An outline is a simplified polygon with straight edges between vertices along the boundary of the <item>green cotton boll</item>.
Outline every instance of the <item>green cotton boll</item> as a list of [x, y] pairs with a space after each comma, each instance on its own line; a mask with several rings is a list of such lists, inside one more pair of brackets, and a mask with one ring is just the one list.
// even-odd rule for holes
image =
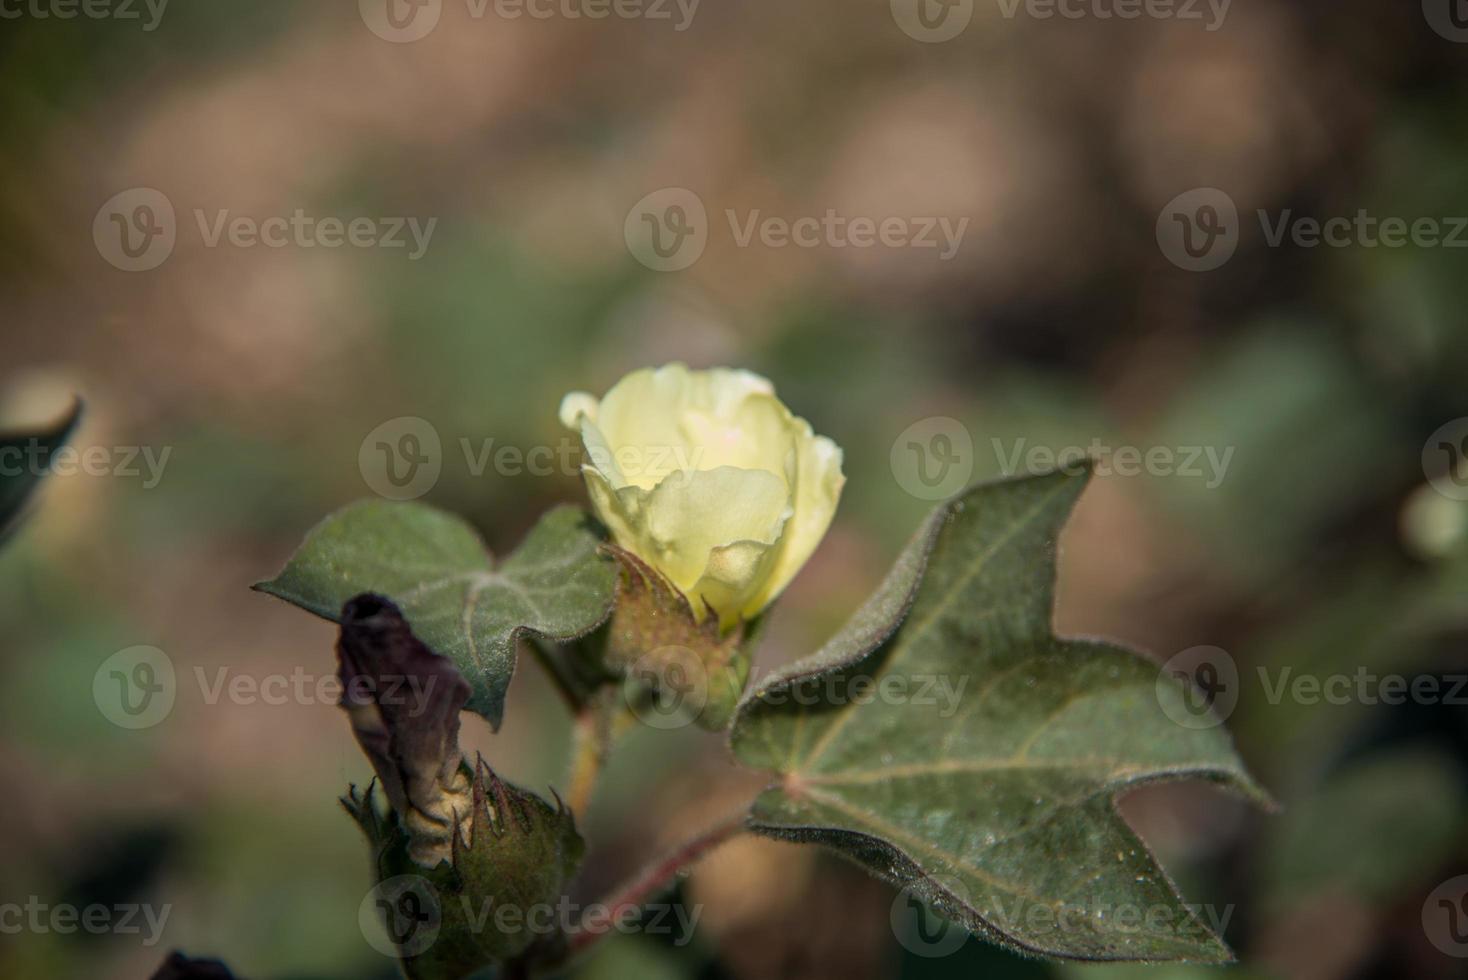
[[501, 780], [481, 757], [472, 771], [466, 763], [461, 772], [472, 783], [473, 809], [454, 838], [450, 857], [431, 870], [419, 866], [409, 854], [409, 835], [387, 810], [380, 809], [373, 787], [360, 794], [354, 787], [343, 803], [362, 828], [372, 848], [376, 884], [370, 901], [409, 980], [457, 980], [510, 961], [555, 961], [564, 955], [570, 907], [564, 899], [566, 887], [581, 864], [585, 847], [569, 810]]
[[[416, 637], [395, 603], [371, 593], [354, 597], [342, 607], [339, 649], [342, 705], [378, 779], [360, 796], [354, 788], [343, 802], [372, 844], [376, 885], [364, 908], [378, 916], [387, 936], [387, 951], [400, 957], [413, 980], [458, 980], [479, 968], [517, 958], [557, 955], [562, 950], [567, 923], [560, 898], [583, 858], [584, 846], [568, 810], [502, 781], [481, 757], [472, 769], [464, 760], [458, 742], [460, 716], [471, 690], [450, 659], [434, 653]], [[378, 808], [376, 786], [380, 782], [388, 807]]]

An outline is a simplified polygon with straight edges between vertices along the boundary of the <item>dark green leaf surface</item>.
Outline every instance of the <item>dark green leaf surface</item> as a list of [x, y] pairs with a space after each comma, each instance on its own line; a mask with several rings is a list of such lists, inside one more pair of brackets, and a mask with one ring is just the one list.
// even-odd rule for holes
[[41, 431], [0, 434], [0, 539], [11, 529], [26, 502], [49, 468], [49, 458], [69, 437], [81, 415], [82, 405], [78, 400], [63, 419]]
[[483, 715], [497, 728], [503, 715], [504, 698], [513, 674], [519, 635], [529, 632], [557, 641], [571, 640], [597, 627], [609, 614], [614, 588], [614, 566], [597, 552], [601, 538], [583, 511], [563, 506], [547, 513], [511, 556], [497, 566], [472, 527], [460, 518], [423, 504], [372, 500], [348, 506], [316, 526], [279, 576], [255, 587], [324, 618], [338, 622], [343, 604], [358, 593], [375, 592], [391, 598], [402, 610], [415, 634], [435, 651], [451, 658], [474, 689], [467, 707]]
[[[1180, 683], [1160, 682], [1158, 665], [1116, 645], [1055, 638], [1050, 630], [1057, 536], [1088, 478], [1052, 474], [980, 486], [938, 508], [906, 549], [886, 581], [824, 649], [772, 677], [743, 701], [732, 731], [732, 747], [744, 763], [782, 776], [754, 804], [750, 823], [762, 834], [829, 845], [917, 895], [972, 931], [1038, 954], [1089, 960], [1229, 960], [1229, 949], [1183, 903], [1155, 860], [1115, 811], [1114, 797], [1127, 786], [1160, 779], [1205, 778], [1261, 799], [1221, 727], [1186, 729], [1171, 721], [1162, 703], [1186, 694]], [[876, 693], [853, 698], [852, 680], [869, 677]]]

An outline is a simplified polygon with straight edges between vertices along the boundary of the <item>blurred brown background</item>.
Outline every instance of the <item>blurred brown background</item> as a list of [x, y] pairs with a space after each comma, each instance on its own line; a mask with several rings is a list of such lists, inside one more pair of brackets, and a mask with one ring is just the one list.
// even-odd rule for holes
[[[750, 367], [772, 377], [786, 403], [845, 448], [848, 485], [832, 534], [783, 601], [762, 657], [772, 663], [809, 652], [857, 605], [930, 505], [899, 450], [906, 431], [968, 433], [959, 473], [989, 479], [1037, 447], [1209, 448], [1229, 462], [1216, 481], [1168, 467], [1098, 477], [1065, 537], [1059, 628], [1120, 638], [1165, 659], [1200, 645], [1223, 648], [1242, 674], [1231, 724], [1247, 762], [1286, 806], [1271, 818], [1199, 785], [1146, 790], [1124, 807], [1192, 900], [1227, 910], [1241, 978], [1462, 977], [1468, 944], [1444, 938], [1428, 895], [1467, 868], [1464, 707], [1442, 703], [1272, 703], [1255, 673], [1462, 675], [1468, 615], [1468, 516], [1440, 444], [1468, 436], [1468, 395], [1467, 254], [1443, 243], [1273, 245], [1258, 217], [1450, 219], [1468, 213], [1468, 45], [1453, 3], [1263, 2], [1122, 20], [1088, 0], [1074, 19], [1006, 0], [963, 0], [949, 8], [872, 0], [666, 4], [667, 17], [568, 17], [586, 5], [560, 0], [541, 18], [458, 0], [387, 14], [382, 3], [186, 2], [62, 18], [65, 0], [24, 0], [0, 19], [0, 420], [17, 426], [55, 416], [75, 391], [89, 406], [75, 445], [108, 449], [111, 471], [52, 477], [27, 528], [0, 556], [0, 901], [169, 907], [161, 938], [29, 930], [0, 935], [0, 976], [145, 978], [171, 947], [222, 957], [248, 978], [393, 976], [357, 924], [369, 880], [360, 839], [334, 798], [368, 768], [330, 704], [209, 702], [198, 678], [332, 673], [332, 629], [247, 588], [273, 573], [321, 515], [374, 489], [358, 455], [369, 432], [404, 416], [425, 419], [441, 439], [441, 474], [423, 500], [466, 514], [504, 552], [551, 501], [583, 499], [575, 473], [476, 472], [461, 446], [561, 447], [556, 404], [573, 387], [601, 392], [627, 369], [674, 360]], [[704, 910], [692, 944], [620, 939], [582, 969], [583, 977], [1130, 978], [1140, 967], [1057, 968], [972, 942], [944, 959], [916, 956], [893, 936], [890, 890], [817, 853], [746, 840], [709, 859], [681, 890]], [[639, 732], [616, 763], [592, 814], [590, 883], [610, 883], [759, 784], [731, 770], [720, 741]], [[564, 779], [565, 711], [529, 667], [518, 675], [501, 734], [466, 719], [466, 739], [509, 777], [541, 788]], [[956, 249], [739, 241], [754, 216], [968, 221]], [[93, 697], [93, 677], [108, 656], [138, 644], [163, 649], [179, 673], [178, 699], [166, 719], [141, 731], [115, 726]], [[1205, 187], [1235, 205], [1236, 252], [1218, 267], [1196, 272], [1158, 230], [1207, 216], [1169, 203]], [[696, 197], [707, 247], [687, 268], [661, 272], [636, 237], [645, 213], [671, 221], [669, 187]], [[294, 217], [359, 225], [378, 244], [333, 246], [320, 226], [277, 247], [213, 231], [223, 221]], [[121, 472], [129, 449], [169, 454], [155, 478]], [[1155, 980], [1193, 980], [1189, 968], [1157, 968]], [[382, 244], [398, 218], [405, 248]]]

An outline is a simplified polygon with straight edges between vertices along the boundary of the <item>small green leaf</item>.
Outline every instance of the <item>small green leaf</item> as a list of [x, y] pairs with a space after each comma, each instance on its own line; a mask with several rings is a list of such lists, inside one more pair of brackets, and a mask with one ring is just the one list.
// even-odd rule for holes
[[462, 519], [426, 505], [371, 500], [350, 505], [317, 525], [277, 577], [254, 587], [336, 623], [346, 600], [366, 591], [388, 596], [401, 608], [415, 634], [434, 651], [451, 658], [474, 690], [466, 707], [483, 715], [498, 729], [503, 713], [504, 698], [515, 669], [517, 641], [526, 632], [557, 641], [572, 640], [596, 628], [609, 614], [614, 588], [615, 567], [597, 552], [602, 538], [582, 510], [561, 506], [547, 513], [512, 555], [497, 566], [472, 527]]
[[82, 413], [82, 403], [78, 399], [63, 418], [42, 430], [0, 435], [0, 539], [4, 538], [13, 528], [24, 505], [49, 468], [50, 458], [70, 437]]
[[1263, 800], [1220, 727], [1185, 728], [1171, 721], [1161, 702], [1180, 701], [1187, 692], [1150, 661], [1113, 644], [1055, 638], [1051, 631], [1056, 539], [1088, 477], [1055, 473], [976, 487], [936, 510], [874, 595], [823, 649], [770, 678], [742, 702], [732, 730], [732, 747], [744, 763], [782, 776], [754, 802], [751, 827], [769, 836], [826, 844], [913, 893], [971, 931], [1028, 952], [1073, 959], [1228, 961], [1228, 947], [1183, 902], [1155, 860], [1116, 812], [1114, 798], [1129, 786], [1165, 779], [1204, 778]]

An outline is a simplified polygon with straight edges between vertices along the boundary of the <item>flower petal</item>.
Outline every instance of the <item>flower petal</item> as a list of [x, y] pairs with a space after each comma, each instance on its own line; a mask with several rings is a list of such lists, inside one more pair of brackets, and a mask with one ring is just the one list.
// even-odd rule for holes
[[[655, 552], [650, 560], [697, 605], [696, 596], [690, 593], [704, 573], [716, 548], [746, 541], [768, 546], [776, 544], [791, 513], [787, 489], [782, 478], [766, 471], [723, 467], [670, 476], [650, 493], [645, 518], [645, 537]], [[732, 567], [720, 571], [721, 578], [733, 586], [735, 571]]]
[[842, 470], [843, 452], [830, 438], [814, 436], [808, 422], [798, 418], [793, 421], [800, 427], [802, 435], [795, 441], [798, 446], [798, 465], [792, 518], [787, 525], [778, 558], [764, 588], [756, 599], [761, 607], [777, 598], [810, 557], [824, 537], [835, 514], [845, 480]]
[[647, 369], [633, 372], [616, 384], [600, 404], [597, 422], [616, 455], [619, 466], [629, 482], [650, 490], [675, 471], [709, 470], [724, 466], [780, 471], [770, 460], [779, 461], [782, 441], [770, 439], [781, 430], [783, 408], [774, 397], [770, 381], [748, 371], [724, 369], [694, 372], [677, 362], [655, 370]]
[[559, 419], [563, 425], [574, 430], [579, 428], [583, 416], [594, 423], [597, 417], [599, 408], [598, 399], [586, 392], [570, 392], [562, 400], [559, 410]]
[[753, 541], [738, 541], [712, 549], [705, 571], [692, 588], [693, 602], [707, 605], [719, 613], [721, 628], [727, 629], [740, 619], [751, 620], [765, 607], [759, 596], [780, 554], [779, 546]]

